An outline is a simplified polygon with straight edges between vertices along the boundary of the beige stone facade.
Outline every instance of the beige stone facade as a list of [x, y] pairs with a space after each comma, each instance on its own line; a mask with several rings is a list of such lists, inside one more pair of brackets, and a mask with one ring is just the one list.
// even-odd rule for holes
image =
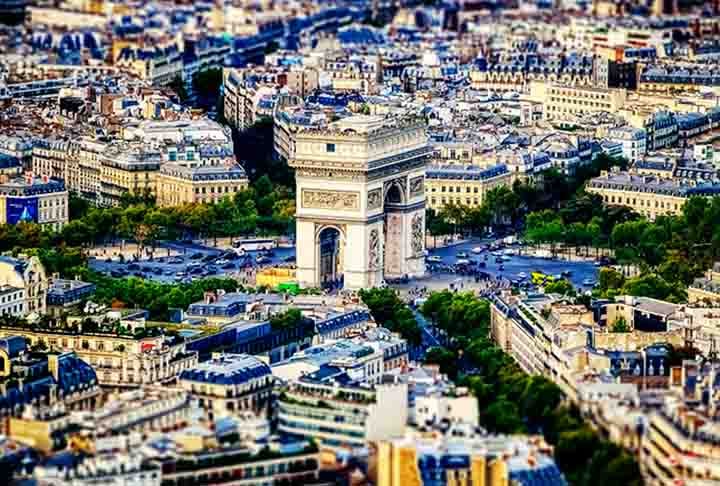
[[664, 215], [679, 215], [689, 195], [678, 182], [671, 180], [665, 180], [650, 176], [636, 176], [629, 174], [604, 174], [599, 177], [591, 180], [585, 188], [588, 192], [600, 195], [605, 203], [609, 205], [620, 205], [628, 207], [637, 213], [652, 219]]
[[530, 96], [532, 100], [543, 103], [543, 116], [547, 119], [556, 119], [571, 116], [583, 115], [601, 112], [615, 113], [625, 105], [627, 95], [625, 89], [599, 88], [586, 86], [566, 85], [542, 82], [531, 82], [530, 87]]
[[248, 188], [248, 179], [242, 167], [235, 165], [224, 165], [192, 167], [175, 163], [166, 163], [161, 168], [156, 177], [156, 198], [158, 206], [174, 206], [192, 203], [216, 203], [226, 196], [231, 198], [238, 192]]
[[101, 385], [134, 386], [163, 382], [174, 378], [183, 370], [196, 365], [198, 361], [197, 353], [186, 352], [184, 344], [169, 346], [163, 346], [161, 337], [138, 339], [128, 336], [95, 333], [79, 334], [50, 330], [36, 330], [9, 327], [0, 329], [0, 337], [20, 334], [30, 340], [31, 346], [41, 341], [50, 348], [65, 351], [72, 351], [96, 370], [98, 381]]
[[424, 274], [425, 192], [425, 164], [430, 153], [423, 123], [413, 119], [357, 115], [334, 123], [323, 129], [299, 129], [293, 133], [294, 150], [290, 155], [290, 165], [296, 169], [297, 193], [297, 277], [301, 285], [314, 287], [333, 282], [357, 289], [381, 285], [385, 277], [419, 276]]
[[479, 207], [483, 202], [488, 192], [495, 188], [512, 185], [513, 175], [503, 166], [496, 166], [485, 169], [453, 165], [451, 166], [432, 166], [428, 168], [426, 179], [427, 206], [437, 211], [451, 203], [472, 207]]

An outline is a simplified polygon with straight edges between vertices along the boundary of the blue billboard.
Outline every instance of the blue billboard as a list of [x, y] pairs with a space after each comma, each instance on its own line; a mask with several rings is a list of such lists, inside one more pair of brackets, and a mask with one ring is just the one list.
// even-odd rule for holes
[[38, 197], [19, 198], [9, 197], [6, 200], [6, 220], [8, 224], [16, 224], [21, 221], [28, 222], [38, 222]]

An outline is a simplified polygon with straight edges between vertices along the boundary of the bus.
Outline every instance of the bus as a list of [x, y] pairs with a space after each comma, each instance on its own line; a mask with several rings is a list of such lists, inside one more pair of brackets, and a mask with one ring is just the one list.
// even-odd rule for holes
[[250, 239], [238, 240], [232, 243], [232, 245], [236, 250], [249, 251], [253, 251], [266, 250], [273, 249], [277, 247], [277, 240], [270, 238], [265, 239]]

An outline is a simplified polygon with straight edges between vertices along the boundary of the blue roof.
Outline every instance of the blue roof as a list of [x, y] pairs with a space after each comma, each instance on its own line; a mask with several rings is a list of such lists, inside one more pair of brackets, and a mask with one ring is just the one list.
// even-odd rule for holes
[[8, 354], [11, 358], [17, 357], [20, 353], [26, 349], [26, 341], [24, 337], [18, 336], [9, 336], [0, 340], [0, 348], [3, 348]]
[[253, 356], [241, 354], [228, 354], [205, 362], [192, 369], [185, 370], [180, 374], [180, 379], [188, 381], [226, 385], [239, 385], [244, 384], [256, 379], [272, 375], [270, 367], [264, 362]]

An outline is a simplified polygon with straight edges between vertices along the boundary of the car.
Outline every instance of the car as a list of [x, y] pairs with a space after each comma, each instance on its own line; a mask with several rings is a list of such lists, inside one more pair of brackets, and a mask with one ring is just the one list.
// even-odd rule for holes
[[131, 263], [127, 265], [127, 268], [130, 270], [136, 270], [140, 269], [140, 265], [136, 263]]
[[204, 254], [200, 252], [196, 252], [191, 255], [190, 258], [191, 259], [195, 260], [203, 258]]
[[269, 263], [272, 261], [269, 257], [263, 256], [258, 256], [256, 259], [256, 263], [260, 264], [264, 264]]
[[291, 255], [284, 258], [283, 261], [287, 263], [291, 263], [296, 261], [296, 257]]
[[144, 278], [146, 276], [143, 273], [138, 271], [133, 273], [133, 276], [140, 278]]
[[429, 262], [440, 263], [443, 261], [441, 257], [436, 255], [431, 256], [427, 257], [427, 261]]
[[475, 247], [470, 251], [475, 254], [479, 254], [483, 252], [484, 250], [483, 248], [479, 247]]
[[593, 279], [587, 278], [582, 281], [583, 286], [594, 286], [596, 282]]
[[458, 265], [468, 265], [470, 264], [470, 260], [466, 259], [460, 259], [455, 263]]
[[162, 268], [158, 267], [156, 267], [152, 270], [154, 274], [158, 275], [162, 275], [163, 273], [163, 272]]
[[456, 253], [456, 257], [459, 258], [464, 259], [468, 258], [468, 253], [463, 251]]
[[110, 273], [111, 277], [116, 278], [120, 278], [125, 276], [125, 272], [123, 272], [120, 270], [112, 270]]
[[180, 264], [184, 263], [184, 261], [182, 257], [176, 256], [177, 257], [173, 257], [168, 260], [168, 263], [173, 264]]
[[231, 262], [222, 266], [222, 269], [229, 270], [233, 269], [235, 268], [235, 264]]
[[218, 272], [218, 268], [217, 267], [213, 265], [210, 265], [205, 268], [205, 270], [209, 273], [216, 273]]
[[146, 266], [142, 266], [141, 269], [142, 272], [152, 272], [152, 267], [148, 266], [144, 265]]
[[229, 263], [228, 259], [220, 258], [214, 261], [216, 262], [213, 262], [217, 265], [223, 265]]
[[212, 254], [208, 254], [202, 257], [201, 261], [206, 262], [210, 262], [216, 259], [216, 255]]

